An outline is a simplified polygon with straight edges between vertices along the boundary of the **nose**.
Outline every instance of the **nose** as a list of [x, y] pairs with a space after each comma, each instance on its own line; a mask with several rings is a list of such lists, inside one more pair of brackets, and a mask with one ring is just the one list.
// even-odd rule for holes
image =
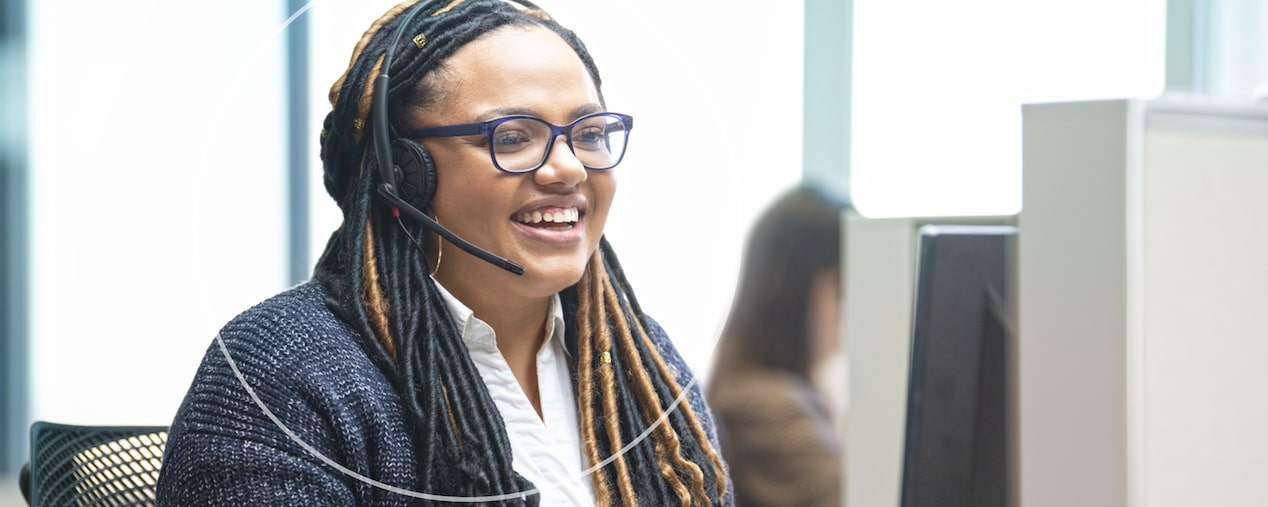
[[547, 186], [563, 186], [567, 188], [573, 188], [588, 179], [588, 172], [572, 151], [563, 135], [559, 135], [555, 138], [545, 162], [538, 170], [533, 173], [535, 181], [540, 185]]

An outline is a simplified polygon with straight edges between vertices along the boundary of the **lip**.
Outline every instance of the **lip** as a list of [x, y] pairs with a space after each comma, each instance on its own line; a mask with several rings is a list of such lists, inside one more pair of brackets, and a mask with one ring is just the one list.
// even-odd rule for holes
[[[579, 242], [584, 232], [584, 225], [586, 221], [587, 202], [583, 195], [570, 195], [568, 196], [556, 196], [532, 200], [519, 208], [507, 218], [520, 232], [534, 240], [550, 244], [563, 245]], [[514, 219], [516, 215], [544, 208], [574, 208], [578, 209], [579, 219], [569, 228], [561, 229], [534, 227]]]

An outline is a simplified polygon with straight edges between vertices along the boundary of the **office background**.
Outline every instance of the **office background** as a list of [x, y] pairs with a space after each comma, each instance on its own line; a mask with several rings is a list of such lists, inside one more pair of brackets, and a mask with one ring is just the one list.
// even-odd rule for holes
[[[328, 87], [342, 69], [360, 32], [393, 2], [293, 1], [166, 2], [139, 0], [110, 3], [9, 0], [0, 15], [0, 156], [2, 295], [0, 456], [8, 485], [24, 458], [26, 427], [35, 419], [91, 424], [162, 424], [168, 422], [216, 328], [248, 306], [304, 278], [339, 215], [321, 187], [315, 141]], [[600, 63], [610, 107], [640, 117], [608, 231], [645, 305], [670, 331], [693, 367], [707, 376], [713, 341], [729, 306], [743, 233], [760, 206], [779, 190], [803, 178], [823, 181], [851, 196], [859, 211], [870, 216], [1010, 215], [1021, 209], [1021, 103], [1198, 93], [1216, 100], [1241, 100], [1268, 94], [1268, 6], [1253, 0], [982, 1], [969, 3], [806, 0], [783, 5], [715, 1], [593, 2], [539, 1], [584, 38]], [[700, 124], [720, 129], [700, 137]]]

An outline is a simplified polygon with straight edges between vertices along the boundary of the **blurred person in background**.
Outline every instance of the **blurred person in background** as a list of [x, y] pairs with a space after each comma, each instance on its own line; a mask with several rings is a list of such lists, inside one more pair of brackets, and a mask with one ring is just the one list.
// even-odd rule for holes
[[816, 382], [838, 353], [842, 298], [841, 271], [842, 217], [845, 205], [818, 189], [804, 185], [785, 192], [761, 214], [749, 234], [742, 261], [740, 278], [728, 320], [721, 334], [707, 396], [719, 425], [719, 439], [734, 482], [736, 504], [740, 506], [840, 506], [843, 492], [843, 448], [826, 391], [833, 390]]

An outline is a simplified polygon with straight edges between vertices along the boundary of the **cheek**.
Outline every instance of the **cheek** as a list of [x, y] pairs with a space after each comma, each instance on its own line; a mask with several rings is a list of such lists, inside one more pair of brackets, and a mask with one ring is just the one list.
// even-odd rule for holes
[[823, 354], [830, 354], [835, 352], [839, 346], [842, 323], [842, 307], [843, 301], [840, 291], [840, 284], [834, 280], [821, 280], [816, 284], [812, 298], [814, 326], [818, 346]]
[[[480, 157], [475, 153], [438, 149], [431, 152], [436, 165], [436, 190], [431, 205], [432, 209], [438, 213], [447, 215], [462, 209], [462, 216], [471, 216], [481, 211], [488, 213], [496, 209], [489, 204], [500, 201], [496, 179], [499, 174], [487, 159], [487, 153]], [[459, 218], [451, 215], [450, 219]]]
[[451, 228], [456, 227], [463, 229], [461, 223], [480, 219], [479, 211], [488, 209], [487, 203], [483, 201], [486, 197], [472, 190], [477, 186], [465, 179], [453, 176], [447, 177], [444, 171], [440, 171], [438, 175], [438, 183], [435, 195], [432, 200], [430, 210], [441, 223]]
[[616, 195], [617, 183], [615, 175], [611, 170], [606, 172], [592, 172], [587, 182], [591, 188], [591, 194], [589, 198], [592, 204], [591, 209], [591, 214], [595, 220], [591, 221], [590, 228], [602, 231]]

